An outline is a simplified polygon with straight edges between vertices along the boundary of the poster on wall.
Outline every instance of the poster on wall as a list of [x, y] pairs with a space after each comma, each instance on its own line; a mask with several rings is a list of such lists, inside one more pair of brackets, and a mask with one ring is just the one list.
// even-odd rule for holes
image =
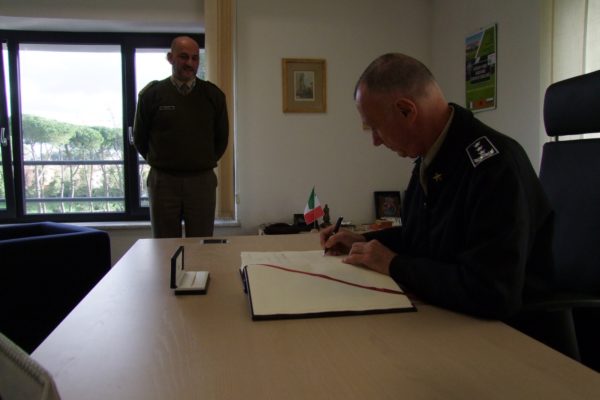
[[486, 28], [481, 29], [475, 33], [467, 36], [465, 41], [466, 57], [466, 107], [472, 111], [477, 112], [496, 108], [496, 66], [497, 62], [496, 45], [496, 23]]

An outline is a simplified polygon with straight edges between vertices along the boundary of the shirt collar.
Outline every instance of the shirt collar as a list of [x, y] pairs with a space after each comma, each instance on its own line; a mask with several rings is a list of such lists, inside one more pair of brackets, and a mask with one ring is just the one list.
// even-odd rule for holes
[[181, 81], [172, 76], [170, 76], [170, 80], [175, 87], [179, 89], [183, 84], [187, 84], [190, 89], [193, 89], [196, 83], [196, 78], [194, 78], [188, 81]]
[[423, 158], [421, 164], [424, 169], [429, 166], [439, 151], [446, 137], [454, 115], [454, 107], [450, 105], [451, 112], [447, 122], [442, 131], [434, 143], [431, 147], [427, 152]]
[[447, 135], [450, 126], [453, 119], [455, 108], [450, 105], [451, 112], [448, 120], [441, 133], [431, 147], [423, 157], [421, 157], [421, 162], [419, 168], [419, 178], [422, 188], [427, 195], [428, 189], [427, 184], [427, 180], [425, 176], [425, 172], [427, 168], [432, 162], [435, 157], [438, 153]]

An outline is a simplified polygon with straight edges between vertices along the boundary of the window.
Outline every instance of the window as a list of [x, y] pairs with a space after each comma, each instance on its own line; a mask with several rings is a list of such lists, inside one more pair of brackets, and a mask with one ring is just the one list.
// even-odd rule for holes
[[[148, 201], [145, 180], [149, 167], [136, 151], [130, 139], [138, 92], [151, 80], [164, 79], [172, 72], [165, 55], [175, 34], [130, 34], [0, 31], [2, 46], [0, 69], [0, 126], [1, 130], [0, 221], [56, 220], [61, 221], [102, 221], [148, 219]], [[199, 76], [204, 77], [204, 55], [202, 49]], [[195, 35], [196, 39], [203, 48], [203, 36]]]
[[20, 145], [22, 154], [25, 208], [24, 215], [41, 214], [115, 212], [125, 212], [123, 135], [122, 128], [122, 81], [120, 72], [122, 61], [119, 45], [78, 45], [24, 44], [19, 47], [19, 60], [21, 127]]

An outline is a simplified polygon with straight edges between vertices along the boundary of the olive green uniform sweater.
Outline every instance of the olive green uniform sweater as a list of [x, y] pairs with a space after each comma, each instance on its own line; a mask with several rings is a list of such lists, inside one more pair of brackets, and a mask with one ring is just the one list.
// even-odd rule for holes
[[153, 81], [142, 90], [139, 95], [133, 133], [136, 148], [152, 167], [162, 171], [173, 173], [192, 173], [213, 169], [225, 151], [228, 141], [228, 121], [225, 97], [222, 91], [212, 83], [198, 79], [192, 91], [186, 95], [180, 94], [169, 78], [159, 81]]

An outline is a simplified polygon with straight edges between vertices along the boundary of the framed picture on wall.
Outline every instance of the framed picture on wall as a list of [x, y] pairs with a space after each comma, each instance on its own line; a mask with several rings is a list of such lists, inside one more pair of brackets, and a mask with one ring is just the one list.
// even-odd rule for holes
[[326, 112], [326, 64], [324, 59], [301, 59], [283, 58], [282, 63], [283, 103], [283, 112], [289, 113], [320, 112]]
[[497, 81], [497, 55], [496, 46], [497, 40], [496, 23], [488, 27], [480, 29], [476, 32], [467, 36], [465, 40], [466, 62], [465, 70], [466, 82], [466, 107], [471, 111], [476, 112], [495, 109], [497, 105], [496, 85]]
[[376, 215], [376, 219], [393, 218], [401, 218], [401, 199], [399, 191], [375, 191], [374, 194]]

